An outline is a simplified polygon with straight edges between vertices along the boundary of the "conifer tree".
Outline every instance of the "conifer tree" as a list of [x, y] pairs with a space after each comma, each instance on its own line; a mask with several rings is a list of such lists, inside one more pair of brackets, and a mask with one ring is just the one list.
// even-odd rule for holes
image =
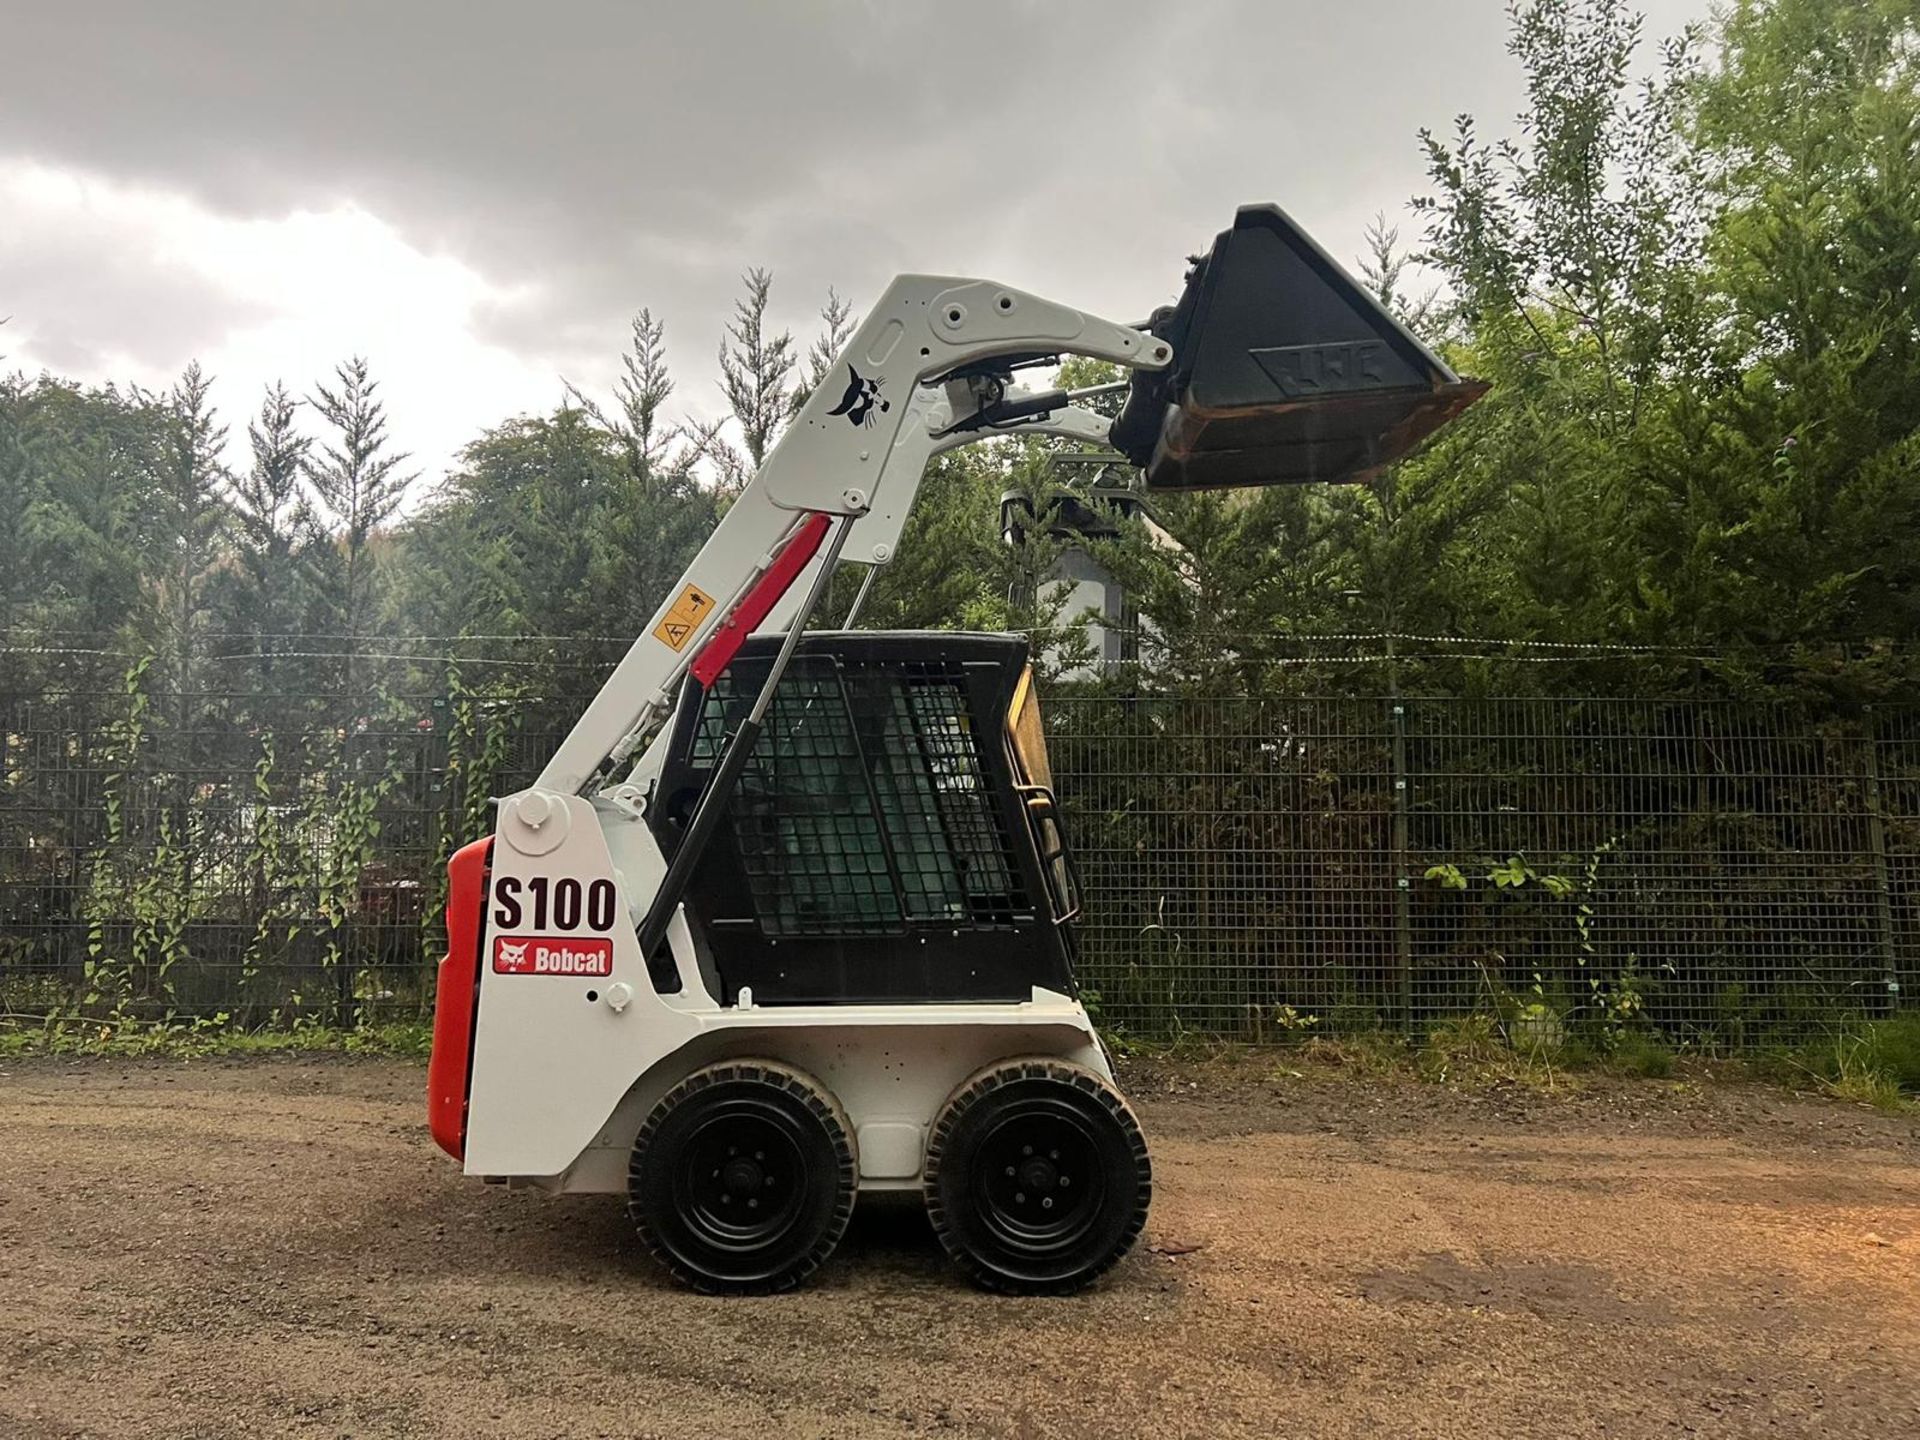
[[835, 362], [859, 323], [852, 310], [851, 304], [830, 287], [827, 300], [820, 311], [822, 330], [808, 350], [804, 379], [794, 389], [790, 402], [790, 413], [797, 414], [817, 388], [827, 380]]
[[220, 544], [229, 513], [226, 502], [227, 474], [220, 457], [227, 431], [219, 422], [210, 398], [211, 378], [193, 361], [162, 402], [165, 426], [154, 495], [153, 536], [158, 559], [154, 572], [161, 651], [166, 681], [182, 697], [195, 690], [200, 680], [200, 634], [207, 605], [207, 584], [220, 555]]
[[772, 273], [756, 267], [742, 277], [746, 292], [735, 304], [735, 313], [718, 350], [722, 391], [741, 432], [745, 455], [720, 459], [725, 480], [736, 489], [762, 464], [791, 412], [790, 395], [796, 360], [790, 331], [770, 332], [768, 316]]
[[304, 480], [312, 442], [297, 429], [298, 402], [280, 383], [267, 386], [258, 412], [247, 428], [251, 464], [231, 480], [233, 565], [216, 595], [227, 651], [257, 657], [252, 667], [260, 690], [272, 693], [297, 680], [302, 667], [276, 663], [274, 654], [306, 650], [310, 637], [303, 634], [314, 597], [316, 552], [324, 537]]
[[[372, 546], [377, 532], [396, 512], [414, 476], [401, 470], [408, 456], [390, 448], [385, 407], [364, 357], [355, 357], [336, 367], [333, 386], [317, 383], [309, 400], [334, 433], [303, 461], [305, 473], [335, 533], [336, 562], [329, 595], [330, 620], [335, 633], [357, 648], [374, 616], [376, 571]], [[344, 673], [351, 690], [356, 670], [350, 661]]]

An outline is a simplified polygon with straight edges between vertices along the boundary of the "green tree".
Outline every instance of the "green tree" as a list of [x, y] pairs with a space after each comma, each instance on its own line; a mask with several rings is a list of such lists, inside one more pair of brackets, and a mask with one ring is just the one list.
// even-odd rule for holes
[[529, 635], [560, 653], [579, 639], [607, 636], [610, 628], [599, 570], [613, 481], [620, 461], [616, 441], [577, 408], [563, 408], [550, 417], [517, 419], [494, 428], [468, 446], [435, 499], [432, 513], [414, 529], [416, 544], [428, 537], [458, 609], [439, 622], [458, 632]]
[[[1682, 106], [1695, 72], [1689, 35], [1662, 45], [1655, 75], [1636, 84], [1632, 73], [1643, 22], [1622, 0], [1521, 0], [1511, 6], [1511, 51], [1525, 71], [1529, 104], [1518, 120], [1522, 141], [1484, 141], [1471, 117], [1460, 118], [1450, 141], [1422, 132], [1435, 191], [1415, 203], [1426, 224], [1424, 259], [1438, 270], [1451, 292], [1460, 363], [1493, 383], [1493, 390], [1445, 444], [1400, 471], [1403, 490], [1382, 512], [1413, 519], [1408, 501], [1421, 492], [1443, 507], [1484, 516], [1470, 536], [1481, 562], [1464, 579], [1458, 601], [1434, 617], [1484, 624], [1497, 634], [1588, 641], [1644, 636], [1649, 629], [1639, 517], [1652, 499], [1645, 488], [1644, 433], [1677, 378], [1696, 371], [1702, 327], [1695, 295], [1702, 233], [1698, 177], [1683, 142]], [[1445, 564], [1441, 553], [1396, 546], [1395, 563]]]
[[8, 653], [9, 688], [28, 689], [57, 677], [91, 691], [116, 686], [125, 662], [112, 650], [134, 634], [154, 639], [153, 606], [142, 602], [167, 551], [150, 543], [155, 516], [164, 512], [155, 495], [169, 420], [164, 402], [137, 391], [123, 392], [110, 385], [95, 389], [43, 376], [31, 383], [19, 377], [0, 382], [0, 590], [7, 629], [18, 640], [44, 639], [51, 654]]
[[221, 556], [223, 535], [230, 514], [226, 502], [227, 474], [219, 456], [227, 434], [210, 401], [211, 378], [193, 362], [162, 402], [165, 424], [148, 531], [152, 543], [157, 647], [163, 662], [163, 684], [181, 699], [200, 688], [208, 583]]
[[1892, 0], [1740, 0], [1723, 14], [1715, 63], [1696, 89], [1691, 124], [1715, 208], [1703, 287], [1715, 324], [1710, 386], [1688, 396], [1660, 460], [1667, 508], [1686, 517], [1681, 527], [1653, 527], [1662, 570], [1671, 577], [1672, 604], [1700, 613], [1708, 636], [1749, 642], [1760, 655], [1832, 656], [1836, 644], [1912, 640], [1920, 604], [1920, 202], [1920, 11]]
[[[385, 408], [365, 358], [355, 357], [336, 367], [333, 388], [318, 383], [309, 401], [334, 433], [304, 460], [305, 474], [335, 532], [335, 561], [327, 578], [329, 628], [352, 648], [359, 646], [374, 617], [377, 600], [374, 543], [380, 528], [395, 514], [414, 476], [401, 470], [408, 456], [390, 449]], [[350, 658], [342, 671], [349, 693], [355, 687], [356, 667]]]
[[718, 497], [699, 480], [698, 466], [718, 441], [717, 430], [669, 421], [665, 408], [675, 389], [666, 358], [663, 327], [644, 309], [634, 322], [631, 343], [614, 390], [618, 413], [611, 421], [595, 407], [587, 411], [618, 446], [621, 464], [609, 483], [602, 563], [596, 573], [603, 590], [603, 622], [609, 634], [637, 634], [718, 521]]
[[797, 414], [814, 391], [827, 380], [837, 358], [859, 325], [851, 304], [830, 287], [827, 300], [820, 311], [821, 331], [807, 352], [805, 375], [790, 396], [790, 414]]
[[768, 319], [772, 273], [755, 267], [742, 276], [745, 293], [736, 303], [734, 318], [728, 325], [718, 353], [722, 390], [743, 438], [744, 456], [725, 446], [715, 446], [714, 454], [728, 488], [738, 490], [764, 461], [792, 409], [791, 392], [796, 360], [790, 331], [771, 331]]
[[213, 601], [227, 657], [249, 657], [244, 675], [261, 695], [274, 695], [305, 684], [305, 665], [276, 657], [306, 650], [314, 637], [305, 634], [316, 598], [315, 565], [326, 539], [304, 483], [311, 442], [296, 426], [298, 403], [281, 383], [268, 386], [257, 415], [247, 426], [251, 464], [230, 482], [232, 564], [222, 571]]

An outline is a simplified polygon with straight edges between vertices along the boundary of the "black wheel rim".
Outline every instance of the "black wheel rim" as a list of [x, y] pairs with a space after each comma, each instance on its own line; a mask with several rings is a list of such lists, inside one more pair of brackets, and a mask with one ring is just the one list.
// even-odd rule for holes
[[972, 1172], [973, 1200], [978, 1217], [996, 1241], [1011, 1252], [1038, 1259], [1074, 1248], [1099, 1221], [1105, 1197], [1106, 1176], [1095, 1128], [1073, 1105], [1048, 1097], [1035, 1097], [998, 1116], [980, 1142]]
[[700, 1119], [685, 1140], [674, 1176], [674, 1207], [681, 1221], [702, 1244], [724, 1254], [746, 1255], [777, 1245], [801, 1219], [811, 1187], [812, 1174], [806, 1130], [784, 1107], [758, 1098], [740, 1097], [720, 1103]]

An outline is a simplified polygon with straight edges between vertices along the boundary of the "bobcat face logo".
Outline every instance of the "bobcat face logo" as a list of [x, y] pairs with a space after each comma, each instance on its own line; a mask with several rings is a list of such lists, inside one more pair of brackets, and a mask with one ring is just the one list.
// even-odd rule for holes
[[498, 963], [510, 967], [517, 967], [525, 964], [527, 945], [526, 941], [515, 943], [502, 939], [498, 944]]
[[846, 415], [854, 426], [870, 426], [875, 423], [874, 408], [885, 414], [890, 408], [890, 402], [880, 397], [883, 380], [862, 378], [849, 363], [849, 381], [842, 399], [828, 414], [835, 416]]

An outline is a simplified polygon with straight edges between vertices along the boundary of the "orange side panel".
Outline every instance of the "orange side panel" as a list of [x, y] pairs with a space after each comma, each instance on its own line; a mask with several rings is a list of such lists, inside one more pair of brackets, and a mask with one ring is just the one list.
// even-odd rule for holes
[[446, 915], [449, 952], [439, 965], [432, 1053], [428, 1071], [428, 1121], [434, 1141], [454, 1159], [463, 1158], [472, 1052], [478, 995], [479, 954], [492, 838], [472, 842], [456, 852], [449, 862], [450, 887]]

